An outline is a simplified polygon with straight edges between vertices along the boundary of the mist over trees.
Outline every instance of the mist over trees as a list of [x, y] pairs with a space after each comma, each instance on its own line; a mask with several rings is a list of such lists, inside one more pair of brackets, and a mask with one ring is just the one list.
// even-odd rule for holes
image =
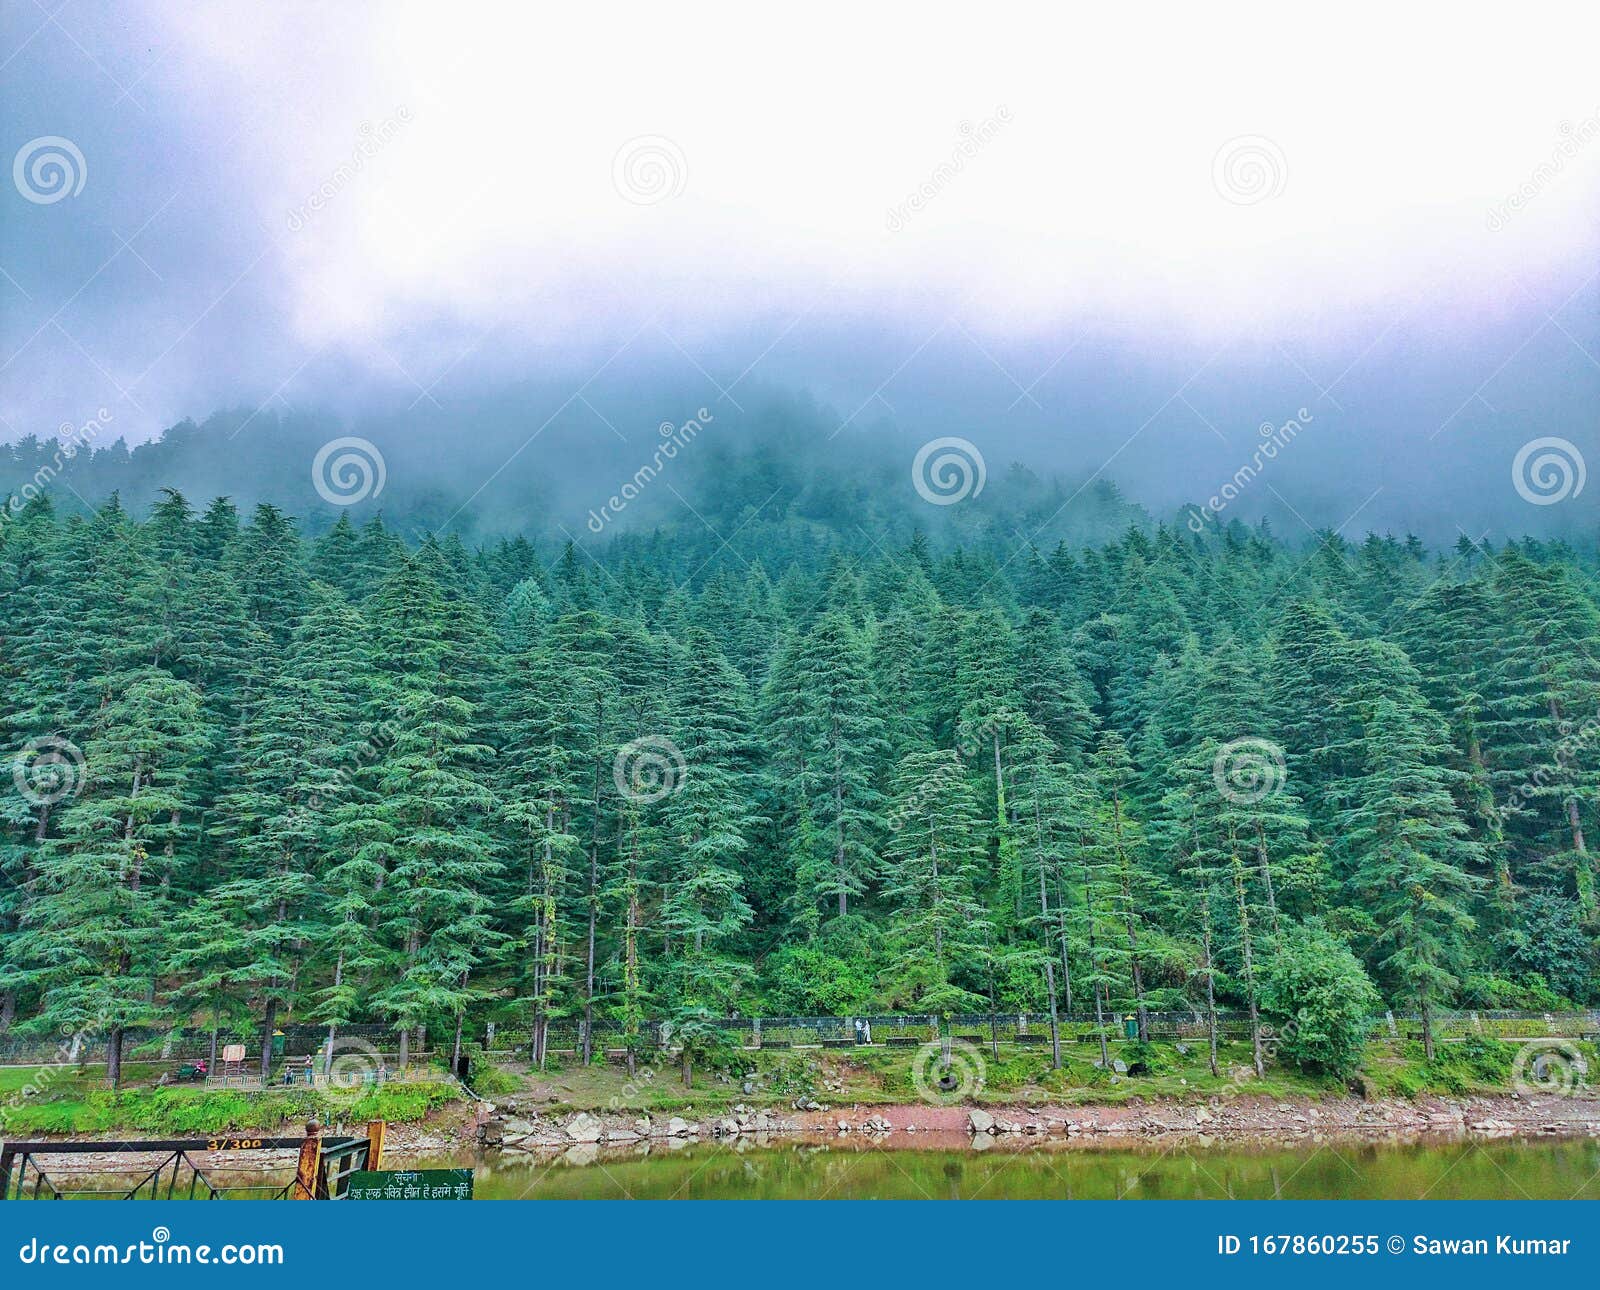
[[[1600, 564], [1595, 541], [1425, 544], [1412, 537], [1277, 536], [1267, 527], [1158, 525], [1100, 481], [1071, 498], [1069, 542], [1044, 523], [1072, 491], [1017, 470], [992, 470], [980, 508], [927, 506], [889, 465], [768, 442], [736, 456], [705, 443], [694, 514], [613, 534], [505, 536], [473, 543], [435, 529], [451, 477], [442, 466], [436, 502], [395, 486], [379, 514], [318, 525], [296, 518], [304, 459], [291, 454], [253, 488], [283, 487], [291, 508], [153, 487], [156, 468], [186, 469], [184, 438], [87, 467], [72, 487], [119, 478], [148, 508], [113, 494], [87, 517], [52, 486], [0, 526], [0, 718], [14, 770], [0, 789], [0, 1026], [43, 1031], [187, 1024], [266, 1034], [287, 1020], [469, 1034], [488, 1020], [524, 1032], [537, 1059], [554, 1021], [608, 1020], [640, 1043], [646, 1021], [760, 1014], [1013, 1010], [1101, 1014], [1232, 1007], [1265, 1017], [1331, 981], [1355, 1010], [1564, 1006], [1596, 1000], [1594, 837], [1600, 822]], [[1305, 1036], [1306, 1061], [1342, 1068], [1349, 1038]]]

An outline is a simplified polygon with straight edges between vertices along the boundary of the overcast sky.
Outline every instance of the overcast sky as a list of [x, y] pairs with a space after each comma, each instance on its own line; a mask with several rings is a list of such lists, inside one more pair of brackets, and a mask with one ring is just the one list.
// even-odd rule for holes
[[250, 4], [156, 5], [16, 0], [0, 31], [5, 155], [14, 166], [0, 197], [0, 437], [53, 432], [108, 407], [131, 440], [226, 406], [321, 408], [357, 418], [523, 377], [617, 380], [664, 365], [713, 391], [804, 388], [851, 422], [884, 417], [1113, 477], [1160, 503], [1232, 469], [1266, 423], [1311, 410], [1322, 434], [1279, 478], [1325, 522], [1388, 481], [1376, 513], [1406, 518], [1394, 495], [1440, 486], [1501, 488], [1516, 448], [1538, 434], [1567, 437], [1600, 468], [1600, 6], [1585, 4], [1432, 10], [1396, 5], [1201, 7], [692, 6]]

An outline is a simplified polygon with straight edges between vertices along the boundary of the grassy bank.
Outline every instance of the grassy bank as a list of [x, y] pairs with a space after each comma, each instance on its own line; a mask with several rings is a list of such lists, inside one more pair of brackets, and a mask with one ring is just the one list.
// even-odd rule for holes
[[335, 1090], [298, 1088], [251, 1091], [194, 1087], [132, 1088], [113, 1093], [92, 1075], [63, 1074], [51, 1079], [49, 1071], [12, 1068], [0, 1072], [0, 1135], [11, 1140], [32, 1135], [134, 1133], [149, 1136], [205, 1137], [231, 1130], [292, 1131], [312, 1119], [348, 1124], [380, 1119], [395, 1123], [419, 1122], [440, 1108], [461, 1100], [464, 1096], [457, 1084], [435, 1079], [390, 1083], [352, 1094]]
[[[985, 1104], [1119, 1105], [1135, 1098], [1191, 1101], [1243, 1095], [1281, 1099], [1343, 1097], [1355, 1092], [1371, 1097], [1415, 1097], [1427, 1095], [1507, 1094], [1513, 1091], [1514, 1067], [1521, 1044], [1488, 1039], [1441, 1045], [1433, 1062], [1426, 1061], [1420, 1042], [1369, 1044], [1361, 1071], [1350, 1081], [1316, 1077], [1273, 1063], [1261, 1079], [1252, 1074], [1248, 1042], [1225, 1043], [1219, 1051], [1219, 1076], [1210, 1074], [1203, 1045], [1180, 1054], [1174, 1045], [1111, 1044], [1111, 1057], [1138, 1074], [1099, 1069], [1097, 1045], [1064, 1046], [1062, 1070], [1052, 1070], [1048, 1050], [1001, 1043], [997, 1059], [990, 1046], [957, 1050], [954, 1064], [961, 1091], [946, 1100]], [[511, 1062], [496, 1068], [497, 1101], [511, 1095], [521, 1104], [555, 1110], [628, 1110], [642, 1113], [717, 1112], [738, 1104], [791, 1106], [802, 1099], [829, 1105], [885, 1105], [921, 1101], [932, 1064], [911, 1049], [863, 1048], [734, 1054], [714, 1070], [698, 1069], [691, 1088], [684, 1087], [676, 1064], [640, 1065], [632, 1075], [623, 1066], [552, 1060], [543, 1073]], [[1572, 1044], [1593, 1071], [1600, 1071], [1600, 1058], [1593, 1043]]]
[[[1223, 1044], [1217, 1077], [1209, 1073], [1204, 1046], [1110, 1044], [1110, 1053], [1129, 1073], [1098, 1068], [1098, 1045], [1066, 1045], [1062, 1070], [1052, 1069], [1048, 1050], [1001, 1042], [998, 1057], [989, 1046], [956, 1048], [954, 1062], [957, 1089], [939, 1100], [983, 1105], [1119, 1105], [1135, 1099], [1196, 1102], [1244, 1095], [1279, 1100], [1349, 1096], [1401, 1097], [1509, 1094], [1513, 1089], [1519, 1043], [1482, 1039], [1442, 1045], [1431, 1063], [1416, 1042], [1370, 1044], [1360, 1073], [1351, 1081], [1321, 1078], [1273, 1063], [1261, 1079], [1254, 1076], [1247, 1042]], [[558, 1114], [579, 1110], [643, 1114], [717, 1114], [738, 1105], [790, 1108], [801, 1101], [841, 1107], [923, 1102], [936, 1064], [918, 1049], [866, 1047], [726, 1053], [715, 1065], [696, 1068], [692, 1087], [684, 1087], [677, 1064], [641, 1062], [633, 1073], [614, 1063], [579, 1064], [570, 1057], [553, 1057], [543, 1072], [506, 1059], [478, 1063], [478, 1091], [495, 1101]], [[270, 1089], [260, 1092], [183, 1086], [107, 1091], [95, 1072], [0, 1068], [0, 1128], [5, 1136], [134, 1132], [150, 1135], [202, 1136], [227, 1130], [278, 1130], [315, 1118], [352, 1124], [376, 1118], [398, 1123], [420, 1122], [465, 1097], [459, 1087], [435, 1074], [364, 1090], [358, 1095], [323, 1089]], [[1600, 1073], [1600, 1055], [1592, 1043], [1573, 1043], [1569, 1048]]]

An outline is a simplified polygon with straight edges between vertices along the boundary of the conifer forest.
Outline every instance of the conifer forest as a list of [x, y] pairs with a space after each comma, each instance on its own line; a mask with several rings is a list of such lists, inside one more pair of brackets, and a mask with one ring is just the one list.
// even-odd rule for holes
[[1159, 523], [1100, 481], [1084, 495], [1094, 522], [1070, 540], [1025, 541], [1061, 495], [1019, 468], [991, 485], [982, 519], [956, 526], [905, 487], [860, 509], [840, 476], [762, 505], [770, 471], [754, 458], [719, 469], [716, 530], [694, 518], [604, 535], [457, 537], [378, 511], [235, 503], [153, 486], [135, 507], [111, 475], [92, 509], [57, 487], [8, 508], [0, 539], [0, 715], [12, 763], [0, 797], [0, 1028], [51, 1035], [95, 1026], [112, 1039], [131, 1029], [185, 1024], [264, 1041], [283, 1023], [390, 1026], [400, 1038], [515, 1031], [536, 1062], [552, 1023], [605, 1022], [632, 1043], [656, 1024], [725, 1017], [1017, 1011], [1046, 1014], [1258, 1011], [1296, 991], [1335, 991], [1345, 1007], [1434, 1018], [1456, 1009], [1564, 1009], [1597, 1001], [1595, 837], [1600, 828], [1600, 579], [1595, 539], [1426, 542], [1405, 535], [1300, 533], [1190, 511]]

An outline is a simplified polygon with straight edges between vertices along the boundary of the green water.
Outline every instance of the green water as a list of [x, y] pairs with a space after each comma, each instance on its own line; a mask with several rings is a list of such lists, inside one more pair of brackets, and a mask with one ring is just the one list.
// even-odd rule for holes
[[1083, 1149], [889, 1150], [860, 1143], [731, 1147], [711, 1142], [611, 1156], [586, 1163], [524, 1157], [490, 1157], [477, 1162], [476, 1194], [481, 1198], [793, 1199], [806, 1198], [1100, 1199], [1299, 1198], [1397, 1199], [1600, 1198], [1600, 1141], [1588, 1139], [1429, 1144], [1306, 1144], [1290, 1149], [1184, 1148], [1132, 1151]]

